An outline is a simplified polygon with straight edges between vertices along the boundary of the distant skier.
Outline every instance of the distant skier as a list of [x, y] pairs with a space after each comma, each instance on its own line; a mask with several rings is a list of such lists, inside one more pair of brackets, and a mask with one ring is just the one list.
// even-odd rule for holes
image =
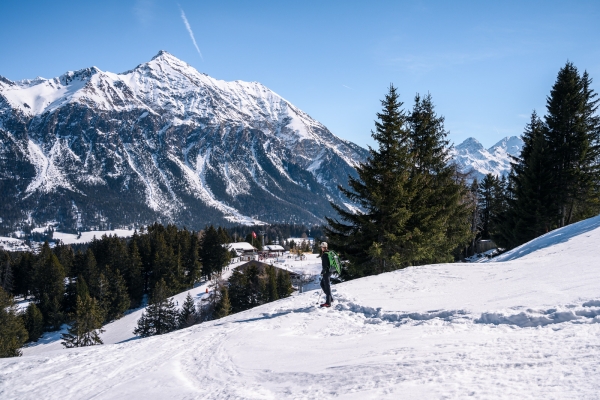
[[322, 277], [320, 284], [321, 287], [326, 296], [325, 302], [319, 306], [324, 307], [330, 307], [333, 300], [331, 293], [330, 280], [331, 274], [330, 267], [330, 263], [328, 251], [326, 242], [321, 242], [321, 253], [318, 257], [322, 258], [322, 269], [321, 273]]

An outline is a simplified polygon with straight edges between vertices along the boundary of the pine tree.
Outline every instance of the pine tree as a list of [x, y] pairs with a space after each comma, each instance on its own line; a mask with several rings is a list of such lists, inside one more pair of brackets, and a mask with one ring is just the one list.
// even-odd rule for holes
[[198, 236], [193, 232], [190, 236], [190, 243], [185, 260], [186, 279], [186, 283], [189, 287], [193, 287], [195, 283], [199, 280], [201, 271], [202, 271], [202, 266], [199, 260], [199, 254], [200, 246]]
[[22, 295], [26, 300], [32, 290], [33, 278], [34, 274], [35, 254], [28, 252], [23, 252], [18, 255], [15, 265], [14, 276], [14, 285], [13, 292], [17, 295]]
[[272, 266], [268, 266], [265, 268], [266, 276], [266, 285], [265, 298], [265, 302], [271, 302], [279, 299], [277, 283], [277, 274], [275, 268]]
[[1, 250], [0, 251], [0, 285], [6, 292], [10, 293], [13, 291], [14, 281], [13, 269], [10, 254]]
[[218, 231], [211, 225], [210, 227], [206, 228], [201, 240], [199, 253], [202, 264], [202, 274], [211, 278], [213, 273], [220, 274], [229, 261], [230, 257], [229, 252], [223, 244], [225, 244], [223, 237], [219, 235]]
[[471, 205], [468, 201], [468, 188], [460, 178], [455, 165], [450, 160], [448, 134], [444, 127], [444, 117], [436, 115], [431, 95], [429, 94], [422, 98], [416, 94], [413, 109], [408, 119], [410, 131], [410, 142], [411, 172], [408, 184], [410, 192], [415, 193], [409, 206], [411, 214], [405, 229], [410, 234], [404, 245], [411, 253], [409, 261], [412, 265], [426, 264], [453, 261], [452, 251], [469, 242], [471, 235], [470, 225]]
[[231, 312], [235, 313], [250, 309], [248, 288], [248, 280], [246, 275], [238, 270], [235, 269], [229, 279], [228, 293], [232, 309]]
[[133, 333], [141, 337], [146, 337], [155, 335], [159, 335], [173, 331], [178, 328], [178, 313], [173, 302], [169, 297], [168, 288], [163, 278], [155, 286], [149, 304], [139, 320], [138, 324]]
[[96, 299], [86, 296], [82, 298], [77, 295], [77, 301], [76, 310], [73, 316], [73, 321], [67, 332], [61, 335], [63, 346], [68, 348], [90, 346], [99, 344], [103, 344], [100, 335], [105, 330], [102, 330], [103, 313], [98, 306]]
[[277, 274], [277, 282], [278, 298], [285, 298], [290, 296], [293, 291], [290, 275], [288, 271], [282, 270], [280, 269]]
[[551, 208], [555, 209], [558, 215], [556, 225], [561, 227], [596, 214], [598, 210], [598, 188], [600, 184], [600, 122], [596, 114], [598, 106], [597, 94], [590, 88], [591, 80], [586, 72], [582, 77], [575, 66], [569, 61], [559, 72], [555, 83], [547, 100], [547, 112], [545, 119], [547, 129], [545, 137], [547, 142], [549, 159], [553, 171], [550, 183], [553, 203]]
[[17, 307], [12, 296], [0, 287], [0, 358], [5, 357], [15, 357], [21, 355], [21, 348], [28, 338], [28, 335], [22, 319], [18, 314]]
[[192, 297], [188, 291], [188, 293], [178, 316], [179, 329], [186, 328], [195, 324], [198, 322], [198, 315], [195, 303]]
[[174, 281], [172, 272], [176, 269], [176, 262], [175, 255], [171, 247], [167, 245], [164, 235], [158, 234], [155, 240], [153, 265], [151, 279], [154, 284], [162, 279], [166, 282], [169, 291], [178, 289], [178, 283]]
[[106, 320], [109, 321], [117, 319], [123, 316], [124, 312], [129, 309], [130, 301], [125, 280], [118, 269], [113, 272], [108, 269], [109, 274], [109, 302]]
[[220, 299], [215, 311], [215, 318], [217, 319], [225, 317], [231, 314], [232, 307], [231, 304], [227, 287], [223, 285], [220, 289]]
[[489, 172], [484, 178], [478, 186], [477, 190], [478, 196], [478, 205], [481, 228], [481, 238], [487, 240], [491, 238], [492, 233], [496, 231], [495, 222], [500, 210], [500, 198], [501, 194], [500, 179]]
[[59, 329], [64, 320], [64, 316], [62, 312], [62, 306], [65, 290], [64, 280], [65, 276], [64, 269], [46, 242], [43, 246], [35, 266], [32, 286], [35, 299], [45, 320], [45, 324], [56, 330]]
[[127, 284], [132, 307], [137, 307], [142, 301], [144, 290], [144, 279], [142, 273], [142, 263], [141, 258], [137, 244], [133, 239], [131, 245], [130, 255], [129, 257], [130, 265], [128, 269]]
[[42, 336], [44, 329], [44, 322], [43, 317], [39, 309], [35, 304], [36, 303], [30, 302], [23, 316], [24, 325], [28, 333], [29, 341], [35, 342]]
[[411, 192], [409, 183], [411, 166], [410, 151], [410, 134], [406, 126], [407, 119], [395, 87], [391, 86], [382, 103], [383, 111], [377, 114], [376, 129], [371, 135], [378, 145], [378, 149], [369, 148], [369, 157], [366, 163], [359, 165], [357, 169], [358, 178], [349, 177], [349, 189], [339, 187], [344, 195], [359, 205], [363, 212], [353, 213], [331, 202], [332, 207], [339, 215], [339, 219], [326, 218], [328, 225], [326, 232], [332, 247], [349, 259], [350, 265], [343, 272], [344, 278], [354, 278], [389, 271], [409, 265], [413, 255], [408, 240], [412, 234], [405, 229], [407, 222], [411, 216], [410, 206], [415, 194]]
[[534, 110], [522, 136], [524, 144], [520, 157], [515, 158], [509, 178], [510, 183], [507, 189], [506, 208], [497, 214], [493, 220], [497, 227], [492, 236], [498, 245], [507, 248], [515, 247], [547, 232], [557, 227], [559, 211], [554, 204], [551, 184], [553, 171], [549, 149], [545, 136], [546, 128]]

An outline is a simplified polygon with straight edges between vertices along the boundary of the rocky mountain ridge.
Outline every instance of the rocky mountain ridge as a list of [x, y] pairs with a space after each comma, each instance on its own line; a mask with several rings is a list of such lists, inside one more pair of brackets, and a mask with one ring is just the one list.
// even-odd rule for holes
[[107, 73], [95, 67], [67, 73], [55, 79], [40, 78], [15, 82], [2, 78], [0, 82], [0, 170], [5, 191], [1, 197], [14, 205], [2, 209], [7, 225], [26, 218], [33, 221], [54, 220], [68, 229], [160, 221], [198, 228], [208, 223], [319, 222], [323, 215], [331, 215], [330, 200], [342, 205], [346, 202], [336, 186], [346, 184], [348, 174], [356, 174], [354, 166], [368, 156], [365, 149], [335, 136], [324, 126], [260, 83], [220, 81], [201, 73], [169, 53], [161, 51], [150, 61], [122, 74]]
[[[239, 81], [225, 82], [201, 73], [163, 50], [150, 61], [120, 75], [93, 67], [68, 72], [56, 78], [15, 81], [0, 77], [0, 232], [11, 232], [21, 224], [38, 225], [53, 221], [63, 232], [91, 228], [106, 229], [122, 226], [143, 225], [156, 221], [199, 229], [208, 224], [258, 223], [265, 222], [321, 223], [323, 216], [334, 214], [329, 201], [351, 209], [352, 205], [340, 193], [338, 185], [347, 185], [348, 175], [356, 176], [355, 166], [367, 158], [368, 150], [335, 136], [323, 125], [260, 83]], [[451, 153], [461, 169], [480, 179], [485, 173], [504, 174], [510, 169], [509, 154], [517, 155], [523, 145], [518, 137], [506, 138], [487, 150], [472, 137], [454, 148]]]
[[472, 137], [468, 138], [460, 144], [455, 146], [451, 152], [452, 158], [462, 172], [469, 173], [470, 177], [481, 181], [486, 174], [490, 173], [498, 177], [507, 175], [511, 168], [511, 156], [519, 156], [523, 146], [523, 140], [516, 136], [504, 138], [488, 149], [485, 149], [483, 145], [476, 139]]

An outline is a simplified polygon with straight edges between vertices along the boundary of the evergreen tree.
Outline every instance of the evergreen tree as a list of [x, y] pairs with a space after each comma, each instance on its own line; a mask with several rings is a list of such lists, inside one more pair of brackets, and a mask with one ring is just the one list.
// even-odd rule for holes
[[13, 292], [17, 295], [23, 295], [26, 300], [32, 290], [33, 278], [34, 274], [35, 254], [28, 252], [23, 252], [19, 254], [15, 263]]
[[165, 281], [162, 278], [155, 286], [149, 304], [139, 320], [138, 324], [133, 333], [141, 337], [146, 337], [155, 335], [159, 335], [173, 331], [178, 328], [178, 313], [173, 302], [169, 297], [169, 292]]
[[36, 303], [40, 308], [46, 324], [56, 330], [59, 329], [64, 319], [62, 312], [62, 306], [65, 289], [64, 281], [65, 277], [64, 269], [46, 242], [42, 247], [38, 260], [35, 265], [32, 288]]
[[349, 259], [350, 265], [343, 272], [344, 278], [354, 278], [389, 271], [409, 265], [412, 259], [412, 250], [407, 244], [412, 232], [407, 232], [405, 228], [411, 215], [410, 206], [415, 194], [411, 192], [409, 183], [411, 167], [410, 148], [410, 133], [406, 127], [407, 117], [401, 108], [402, 104], [394, 87], [390, 86], [389, 91], [382, 102], [383, 110], [377, 114], [376, 129], [371, 135], [378, 145], [378, 149], [369, 148], [369, 159], [357, 168], [358, 178], [349, 177], [349, 189], [339, 187], [344, 195], [359, 205], [363, 212], [353, 213], [331, 202], [332, 207], [339, 215], [339, 219], [326, 218], [328, 225], [326, 232], [332, 247]]
[[195, 324], [198, 322], [198, 315], [195, 303], [192, 297], [188, 291], [188, 293], [178, 316], [179, 329], [186, 328]]
[[231, 314], [232, 307], [231, 304], [227, 287], [223, 285], [220, 289], [220, 299], [217, 305], [215, 312], [215, 318], [217, 319], [225, 317]]
[[293, 291], [290, 275], [288, 271], [282, 270], [280, 269], [277, 274], [277, 284], [278, 298], [285, 298], [290, 296]]
[[44, 322], [43, 317], [39, 309], [35, 304], [36, 303], [30, 302], [23, 316], [24, 325], [28, 333], [28, 340], [32, 342], [36, 342], [42, 335], [44, 331]]
[[265, 298], [265, 302], [271, 302], [279, 299], [277, 283], [277, 274], [275, 268], [272, 266], [265, 267], [266, 277], [266, 285]]
[[478, 196], [478, 206], [481, 230], [481, 238], [487, 240], [491, 238], [492, 233], [496, 231], [495, 222], [500, 211], [501, 201], [501, 193], [500, 179], [489, 173], [484, 178], [478, 186], [477, 190]]
[[200, 258], [202, 262], [202, 274], [210, 278], [212, 277], [212, 274], [220, 274], [229, 261], [230, 257], [228, 250], [224, 245], [223, 239], [212, 225], [210, 227], [206, 228], [200, 244]]
[[117, 319], [123, 316], [124, 312], [130, 307], [130, 300], [125, 280], [118, 269], [114, 272], [107, 270], [110, 274], [109, 285], [109, 301], [107, 309], [106, 321], [109, 321]]
[[14, 281], [13, 269], [12, 265], [12, 261], [9, 253], [4, 251], [0, 250], [0, 285], [6, 292], [10, 293], [13, 291]]
[[21, 355], [21, 348], [28, 338], [28, 335], [22, 319], [17, 312], [17, 307], [12, 296], [0, 287], [0, 358], [5, 357], [15, 357]]
[[132, 307], [137, 307], [142, 301], [144, 290], [144, 280], [142, 272], [142, 263], [141, 258], [137, 244], [135, 240], [131, 240], [131, 247], [129, 259], [130, 265], [128, 269], [127, 281], [127, 285]]
[[446, 139], [448, 134], [444, 127], [444, 117], [436, 115], [431, 95], [429, 94], [422, 98], [416, 95], [412, 112], [409, 117], [411, 172], [408, 184], [409, 192], [414, 193], [409, 208], [411, 213], [404, 230], [410, 233], [402, 245], [409, 250], [410, 257], [405, 261], [413, 265], [426, 264], [453, 261], [452, 251], [469, 242], [471, 237], [470, 220], [472, 208], [468, 201], [468, 188], [459, 176], [455, 164], [450, 163], [450, 142]]
[[162, 279], [166, 282], [169, 291], [179, 289], [179, 283], [175, 281], [173, 271], [176, 269], [177, 263], [173, 249], [167, 245], [164, 235], [160, 234], [155, 239], [153, 267], [152, 268], [151, 281], [154, 285]]
[[333, 207], [340, 216], [340, 220], [327, 219], [329, 226], [325, 229], [333, 248], [349, 259], [349, 267], [345, 268], [342, 275], [344, 279], [379, 273], [405, 267], [409, 265], [452, 261], [454, 250], [469, 242], [471, 236], [470, 227], [471, 205], [468, 201], [468, 190], [454, 165], [450, 164], [449, 143], [446, 139], [447, 133], [444, 128], [444, 118], [436, 114], [430, 94], [422, 98], [417, 94], [412, 112], [408, 117], [401, 108], [396, 89], [392, 86], [382, 103], [383, 111], [377, 114], [376, 131], [371, 135], [379, 145], [377, 150], [369, 149], [370, 154], [366, 163], [358, 166], [358, 179], [349, 178], [350, 190], [339, 188], [347, 197], [360, 205], [362, 213], [351, 213], [332, 203]]
[[200, 250], [200, 245], [198, 236], [194, 232], [190, 236], [190, 243], [187, 252], [185, 260], [186, 281], [187, 287], [193, 287], [195, 283], [199, 280], [202, 269], [202, 266], [200, 262], [200, 258], [199, 254]]
[[497, 207], [504, 210], [497, 213], [497, 217], [492, 219], [498, 228], [491, 235], [499, 246], [509, 248], [515, 247], [547, 232], [557, 227], [558, 213], [558, 208], [553, 205], [553, 197], [551, 184], [553, 171], [549, 149], [545, 136], [546, 128], [534, 110], [522, 136], [524, 144], [520, 157], [514, 159], [506, 195], [506, 208], [502, 204], [502, 198], [498, 202]]
[[103, 344], [100, 335], [105, 330], [102, 330], [103, 313], [98, 306], [96, 299], [92, 298], [88, 295], [82, 298], [77, 295], [77, 303], [75, 313], [72, 315], [73, 321], [67, 332], [62, 334], [62, 345], [68, 348], [90, 346], [99, 344]]
[[102, 290], [101, 288], [100, 275], [97, 264], [96, 259], [92, 250], [88, 248], [85, 253], [80, 259], [81, 265], [78, 269], [80, 274], [84, 278], [89, 290], [90, 296], [95, 298], [99, 301], [101, 299], [100, 294]]
[[229, 279], [228, 294], [230, 298], [231, 308], [231, 313], [241, 312], [250, 308], [249, 302], [248, 283], [247, 276], [235, 268]]
[[547, 100], [547, 112], [545, 119], [547, 130], [545, 135], [552, 174], [550, 184], [552, 196], [552, 207], [557, 213], [556, 226], [561, 227], [596, 214], [599, 210], [598, 205], [598, 188], [600, 184], [600, 122], [596, 114], [598, 106], [597, 94], [590, 88], [591, 80], [586, 72], [581, 77], [576, 67], [572, 63], [568, 62], [559, 72], [555, 83]]

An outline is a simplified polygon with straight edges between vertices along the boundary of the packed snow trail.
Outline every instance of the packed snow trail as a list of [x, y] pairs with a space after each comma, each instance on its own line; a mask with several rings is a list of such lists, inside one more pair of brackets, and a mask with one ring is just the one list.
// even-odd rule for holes
[[317, 292], [311, 292], [278, 301], [218, 320], [166, 335], [117, 344], [47, 352], [39, 355], [0, 360], [0, 398], [38, 399], [87, 398], [103, 399], [224, 398], [260, 399], [365, 398], [529, 398], [562, 399], [598, 398], [600, 359], [600, 260], [596, 246], [600, 241], [600, 216], [553, 233], [554, 241], [511, 261], [470, 264], [444, 264], [416, 267], [348, 282], [334, 286], [334, 308], [321, 310], [315, 307]]

